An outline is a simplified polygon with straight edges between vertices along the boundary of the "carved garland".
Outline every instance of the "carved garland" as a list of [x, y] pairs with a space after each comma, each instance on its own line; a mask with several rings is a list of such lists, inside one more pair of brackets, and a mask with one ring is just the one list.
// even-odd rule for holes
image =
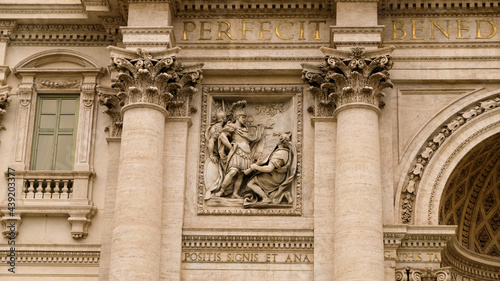
[[209, 96], [211, 93], [236, 95], [239, 94], [294, 94], [297, 99], [295, 115], [297, 116], [297, 135], [296, 139], [297, 159], [297, 170], [295, 178], [296, 184], [296, 189], [293, 208], [283, 209], [227, 209], [223, 210], [219, 209], [206, 209], [204, 205], [205, 185], [203, 172], [205, 169], [205, 152], [207, 149], [207, 145], [204, 134], [200, 134], [199, 172], [198, 187], [197, 193], [198, 201], [197, 207], [199, 215], [302, 215], [302, 209], [302, 141], [303, 123], [302, 125], [303, 116], [302, 109], [303, 105], [302, 94], [303, 90], [302, 87], [240, 87], [228, 86], [226, 87], [203, 87], [201, 123], [201, 131], [205, 132], [208, 126], [208, 106]]
[[402, 191], [400, 204], [402, 209], [401, 216], [402, 222], [406, 224], [410, 223], [412, 219], [414, 202], [418, 188], [419, 183], [426, 167], [432, 156], [439, 148], [449, 136], [466, 123], [487, 111], [500, 107], [500, 96], [495, 98], [482, 101], [472, 106], [467, 107], [448, 123], [442, 126], [440, 131], [430, 138], [426, 147], [421, 150], [414, 161], [410, 172], [409, 172]]
[[324, 64], [320, 66], [303, 64], [303, 80], [310, 85], [309, 91], [314, 97], [314, 106], [308, 109], [311, 112], [316, 116], [320, 117], [333, 116], [336, 108], [351, 103], [366, 103], [378, 107], [385, 105], [379, 99], [385, 95], [380, 90], [389, 87], [394, 87], [390, 80], [388, 70], [392, 69], [393, 63], [389, 55], [395, 47], [366, 51], [362, 48], [355, 47], [348, 52], [327, 48], [321, 48], [322, 52], [326, 55], [326, 60]]

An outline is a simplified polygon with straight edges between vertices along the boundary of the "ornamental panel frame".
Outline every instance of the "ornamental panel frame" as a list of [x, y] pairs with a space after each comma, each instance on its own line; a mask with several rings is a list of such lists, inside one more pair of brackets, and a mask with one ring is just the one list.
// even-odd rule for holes
[[[270, 85], [248, 85], [244, 86], [226, 85], [219, 85], [202, 87], [202, 106], [200, 127], [200, 143], [197, 188], [197, 215], [244, 215], [301, 216], [303, 211], [302, 180], [302, 155], [303, 133], [303, 85], [282, 86]], [[244, 206], [245, 199], [234, 199], [218, 197], [207, 198], [207, 193], [211, 194], [206, 184], [206, 169], [210, 161], [206, 136], [212, 125], [211, 121], [216, 119], [216, 112], [222, 107], [226, 113], [230, 111], [231, 105], [246, 100], [243, 110], [248, 112], [250, 122], [257, 120], [266, 120], [262, 126], [266, 140], [260, 153], [251, 152], [260, 156], [270, 156], [273, 152], [271, 143], [278, 143], [281, 136], [277, 133], [291, 132], [291, 138], [294, 148], [294, 152], [296, 161], [293, 182], [284, 190], [290, 192], [292, 201], [281, 195], [280, 203], [287, 202], [281, 205], [272, 203], [268, 205], [258, 204]], [[275, 127], [277, 119], [283, 121]], [[248, 177], [243, 182], [248, 181]]]

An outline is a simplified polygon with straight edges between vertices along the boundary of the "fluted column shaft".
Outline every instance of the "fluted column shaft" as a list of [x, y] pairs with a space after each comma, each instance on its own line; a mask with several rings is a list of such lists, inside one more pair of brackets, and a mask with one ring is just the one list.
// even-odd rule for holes
[[337, 109], [336, 113], [337, 119], [336, 174], [335, 194], [334, 245], [335, 260], [334, 265], [334, 280], [353, 281], [362, 281], [384, 280], [383, 236], [382, 215], [382, 197], [380, 159], [378, 117], [379, 109], [371, 105], [363, 104], [349, 104]]
[[163, 152], [166, 109], [154, 104], [142, 103], [134, 103], [123, 108], [123, 126], [119, 165], [118, 184], [116, 193], [115, 214], [111, 254], [110, 281], [126, 281], [159, 280], [160, 272], [162, 196], [163, 166]]

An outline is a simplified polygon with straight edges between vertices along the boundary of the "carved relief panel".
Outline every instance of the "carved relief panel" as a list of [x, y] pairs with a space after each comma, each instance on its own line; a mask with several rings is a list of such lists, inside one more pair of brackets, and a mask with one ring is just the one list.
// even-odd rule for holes
[[262, 215], [300, 215], [302, 211], [301, 165], [302, 157], [302, 87], [203, 87], [198, 188], [198, 214], [211, 215], [223, 214]]

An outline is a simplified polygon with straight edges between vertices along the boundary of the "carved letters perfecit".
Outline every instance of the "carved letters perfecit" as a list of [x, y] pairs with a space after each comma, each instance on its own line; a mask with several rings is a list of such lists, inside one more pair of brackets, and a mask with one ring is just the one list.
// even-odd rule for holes
[[190, 101], [192, 96], [197, 90], [194, 86], [201, 81], [203, 77], [201, 68], [204, 64], [199, 64], [191, 66], [183, 66], [177, 61], [176, 56], [180, 49], [178, 48], [169, 49], [160, 53], [149, 53], [141, 49], [134, 53], [113, 47], [109, 47], [118, 54], [111, 56], [112, 62], [111, 67], [118, 72], [117, 79], [113, 81], [112, 87], [118, 90], [117, 94], [99, 92], [99, 96], [100, 104], [109, 108], [104, 112], [110, 115], [113, 121], [113, 126], [112, 135], [119, 136], [121, 133], [121, 108], [127, 105], [137, 103], [148, 103], [158, 105], [167, 109], [169, 116], [180, 117], [189, 117], [191, 112]]
[[354, 103], [365, 103], [378, 107], [384, 105], [379, 99], [385, 95], [381, 92], [382, 89], [393, 86], [390, 80], [388, 71], [392, 68], [393, 64], [390, 54], [395, 47], [390, 47], [376, 50], [368, 50], [366, 51], [362, 48], [352, 48], [351, 51], [344, 51], [328, 48], [321, 48], [321, 50], [326, 56], [326, 61], [322, 66], [318, 66], [303, 64], [303, 80], [311, 86], [309, 90], [314, 96], [315, 103], [312, 109], [314, 115], [320, 117], [333, 116], [335, 109], [343, 105]]

